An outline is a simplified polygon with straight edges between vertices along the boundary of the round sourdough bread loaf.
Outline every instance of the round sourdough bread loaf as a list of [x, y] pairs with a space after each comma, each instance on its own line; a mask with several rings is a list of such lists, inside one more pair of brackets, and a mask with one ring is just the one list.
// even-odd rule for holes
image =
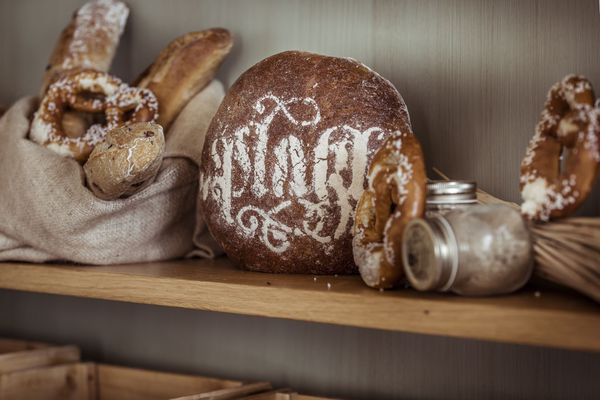
[[364, 65], [352, 59], [331, 57], [303, 52], [289, 51], [272, 56], [258, 63], [243, 74], [229, 91], [212, 121], [207, 134], [200, 169], [201, 192], [199, 207], [212, 234], [230, 258], [246, 269], [267, 272], [328, 274], [357, 272], [352, 256], [351, 233], [355, 206], [366, 185], [365, 175], [373, 154], [394, 131], [411, 132], [409, 116], [403, 99], [391, 83]]

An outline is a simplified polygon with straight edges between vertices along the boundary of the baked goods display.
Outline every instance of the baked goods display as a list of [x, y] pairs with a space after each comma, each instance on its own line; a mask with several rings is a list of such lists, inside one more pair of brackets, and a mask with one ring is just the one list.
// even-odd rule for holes
[[187, 33], [171, 42], [159, 55], [152, 65], [147, 68], [134, 82], [134, 86], [150, 89], [156, 96], [160, 105], [158, 122], [167, 130], [184, 105], [210, 82], [214, 77], [219, 67], [232, 48], [233, 40], [229, 31], [220, 27], [203, 31]]
[[139, 122], [115, 128], [108, 132], [104, 141], [95, 147], [84, 167], [87, 184], [97, 197], [106, 200], [111, 200], [131, 195], [151, 184], [159, 170], [164, 152], [165, 145], [163, 129], [160, 125], [150, 122]]
[[[53, 51], [43, 79], [40, 107], [34, 115], [29, 134], [31, 140], [63, 156], [70, 157], [83, 164], [89, 187], [96, 196], [106, 201], [129, 196], [149, 185], [160, 167], [165, 146], [163, 127], [167, 129], [185, 105], [213, 79], [220, 65], [229, 52], [233, 43], [231, 35], [226, 29], [218, 28], [185, 34], [172, 42], [162, 51], [157, 59], [137, 80], [136, 85], [128, 86], [117, 77], [107, 74], [129, 15], [128, 7], [116, 0], [95, 0], [85, 4], [75, 12], [69, 24], [63, 31]], [[156, 124], [136, 125], [141, 122], [158, 122], [162, 127]], [[87, 159], [97, 146], [93, 159]]]
[[391, 83], [364, 65], [354, 60], [294, 51], [289, 51], [272, 56], [260, 62], [241, 75], [224, 99], [208, 130], [200, 170], [201, 193], [199, 199], [199, 208], [211, 232], [230, 258], [244, 268], [257, 271], [326, 274], [356, 272], [352, 251], [352, 230], [355, 206], [365, 187], [367, 167], [382, 144], [396, 132], [411, 133], [408, 113], [403, 99]]
[[[566, 220], [560, 225], [546, 222], [571, 215], [590, 194], [600, 166], [600, 108], [589, 80], [572, 74], [552, 86], [521, 167], [521, 214], [508, 206], [435, 211], [425, 216], [427, 176], [422, 148], [413, 131], [404, 99], [390, 82], [356, 60], [290, 50], [262, 60], [242, 74], [224, 98], [209, 126], [208, 122], [224, 92], [220, 84], [208, 86], [234, 44], [229, 31], [219, 28], [187, 33], [170, 42], [146, 70], [130, 86], [108, 72], [130, 10], [116, 0], [95, 0], [81, 7], [61, 35], [45, 74], [41, 100], [28, 128], [29, 139], [61, 155], [76, 160], [83, 167], [50, 154], [46, 157], [71, 168], [77, 175], [76, 187], [81, 188], [81, 176], [95, 197], [108, 201], [127, 198], [155, 183], [145, 194], [152, 195], [176, 160], [191, 167], [183, 173], [191, 184], [181, 196], [198, 204], [195, 218], [179, 218], [198, 221], [192, 242], [211, 233], [204, 256], [218, 255], [222, 249], [238, 266], [253, 271], [283, 273], [342, 274], [359, 272], [366, 285], [380, 290], [397, 287], [407, 274], [411, 285], [420, 290], [451, 290], [460, 294], [482, 295], [511, 292], [529, 280], [533, 258], [537, 261], [537, 273], [600, 298], [600, 283], [586, 278], [598, 272], [587, 260], [597, 256], [597, 252], [598, 221]], [[196, 154], [177, 138], [206, 131], [195, 144]], [[475, 194], [467, 199], [455, 191], [450, 193], [454, 205], [473, 206]], [[195, 108], [196, 100], [183, 110], [194, 96], [205, 107]], [[83, 197], [102, 205], [87, 192], [83, 190]], [[30, 98], [28, 117], [37, 103]], [[475, 227], [485, 234], [472, 238]], [[161, 172], [164, 157], [169, 158]]]
[[353, 254], [363, 280], [368, 286], [382, 289], [395, 287], [404, 276], [402, 257], [402, 238], [407, 223], [414, 218], [422, 217], [425, 209], [426, 189], [425, 163], [420, 144], [412, 132], [408, 131], [402, 132], [398, 131], [384, 143], [372, 160], [367, 178], [368, 186], [361, 197], [356, 208], [354, 227]]
[[116, 0], [96, 0], [86, 3], [75, 12], [69, 24], [62, 32], [50, 57], [43, 80], [41, 95], [45, 93], [50, 84], [58, 79], [67, 71], [74, 69], [92, 69], [104, 72], [108, 72], [129, 14], [129, 8], [123, 3]]
[[[157, 102], [152, 92], [146, 89], [132, 88], [123, 83], [117, 78], [102, 72], [87, 70], [79, 71], [75, 70], [52, 84], [43, 98], [40, 106], [33, 119], [30, 134], [32, 140], [62, 155], [69, 156], [84, 164], [95, 145], [103, 141], [107, 130], [129, 123], [151, 121], [155, 121], [157, 117]], [[104, 114], [105, 124], [92, 124], [81, 136], [73, 137], [66, 135], [63, 129], [63, 116], [66, 109], [82, 112]], [[73, 124], [80, 122], [83, 118], [75, 118]]]
[[[596, 179], [600, 162], [600, 111], [594, 104], [596, 100], [591, 83], [582, 76], [569, 75], [551, 88], [534, 135], [529, 144], [526, 155], [521, 164], [521, 193], [523, 198], [522, 213], [530, 219], [544, 221], [569, 215], [582, 204], [589, 194]], [[560, 158], [565, 148], [570, 150], [567, 155], [562, 169]]]

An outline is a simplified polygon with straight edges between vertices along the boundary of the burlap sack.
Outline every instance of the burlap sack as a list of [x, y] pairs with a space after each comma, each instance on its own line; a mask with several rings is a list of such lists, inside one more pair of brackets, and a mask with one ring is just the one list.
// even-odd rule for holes
[[34, 98], [24, 98], [13, 105], [0, 120], [0, 260], [39, 262], [54, 261], [69, 261], [87, 264], [114, 264], [153, 261], [183, 257], [188, 254], [211, 257], [220, 251], [208, 234], [203, 221], [196, 218], [196, 198], [198, 194], [198, 169], [206, 130], [224, 95], [222, 84], [215, 81], [195, 97], [184, 109], [167, 134], [165, 158], [155, 182], [144, 190], [127, 199], [108, 201], [99, 200], [85, 186], [83, 168], [72, 159], [65, 158], [27, 139], [30, 117], [37, 107], [38, 101]]

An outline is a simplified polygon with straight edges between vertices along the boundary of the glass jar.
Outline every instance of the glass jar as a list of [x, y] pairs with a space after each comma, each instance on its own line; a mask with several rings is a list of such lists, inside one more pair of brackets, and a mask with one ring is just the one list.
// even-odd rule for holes
[[469, 207], [477, 204], [477, 198], [476, 193], [477, 187], [475, 182], [469, 181], [429, 181], [427, 184], [426, 215], [428, 217], [438, 214], [443, 214], [454, 209]]
[[418, 290], [452, 291], [462, 295], [489, 295], [507, 293], [517, 290], [529, 280], [533, 269], [532, 242], [528, 229], [518, 210], [504, 205], [477, 205], [468, 208], [452, 210], [444, 214], [437, 214], [425, 219], [416, 219], [409, 222], [404, 233], [402, 254], [405, 273], [412, 286]]

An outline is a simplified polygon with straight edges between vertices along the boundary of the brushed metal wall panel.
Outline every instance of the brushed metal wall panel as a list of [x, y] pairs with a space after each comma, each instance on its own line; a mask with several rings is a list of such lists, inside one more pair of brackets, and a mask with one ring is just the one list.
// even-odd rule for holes
[[[600, 20], [597, 1], [526, 0], [506, 1], [479, 0], [415, 1], [380, 1], [374, 3], [374, 40], [378, 45], [387, 46], [386, 51], [375, 50], [374, 66], [384, 75], [390, 77], [405, 97], [413, 119], [415, 131], [423, 141], [429, 166], [438, 167], [451, 176], [477, 180], [482, 188], [507, 199], [518, 201], [518, 168], [528, 141], [531, 137], [549, 87], [565, 75], [572, 72], [585, 74], [600, 89]], [[592, 198], [587, 200], [585, 213], [599, 215], [600, 192], [597, 188]]]
[[289, 49], [302, 49], [325, 52], [330, 54], [350, 56], [370, 61], [372, 52], [371, 41], [371, 23], [372, 7], [370, 1], [282, 1], [268, 0], [246, 1], [227, 0], [223, 1], [196, 1], [192, 0], [169, 2], [139, 0], [128, 2], [134, 11], [131, 18], [131, 34], [133, 38], [133, 69], [138, 71], [152, 60], [168, 41], [184, 32], [216, 26], [226, 27], [234, 33], [236, 43], [232, 54], [219, 75], [230, 85], [243, 71], [267, 56]]

